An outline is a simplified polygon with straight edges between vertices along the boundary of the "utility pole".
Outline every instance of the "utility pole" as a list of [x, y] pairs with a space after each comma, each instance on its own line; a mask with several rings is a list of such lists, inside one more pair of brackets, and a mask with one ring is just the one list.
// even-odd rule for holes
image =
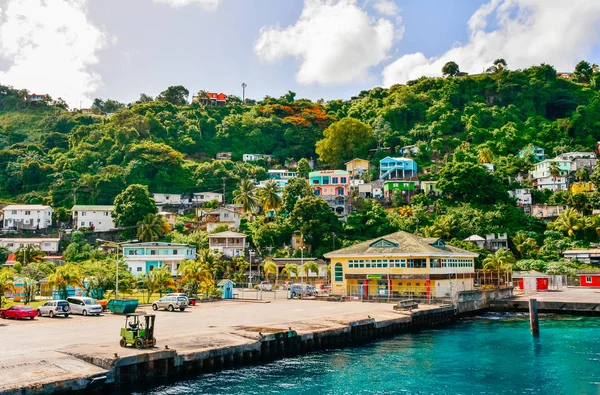
[[222, 177], [223, 196], [223, 205], [227, 204], [226, 203], [226, 188], [225, 177]]
[[73, 195], [74, 207], [76, 204], [76, 189], [78, 188], [74, 187], [73, 190]]
[[243, 81], [241, 85], [243, 90], [242, 99], [242, 103], [246, 102], [245, 101], [245, 90], [247, 86], [248, 85], [244, 82]]

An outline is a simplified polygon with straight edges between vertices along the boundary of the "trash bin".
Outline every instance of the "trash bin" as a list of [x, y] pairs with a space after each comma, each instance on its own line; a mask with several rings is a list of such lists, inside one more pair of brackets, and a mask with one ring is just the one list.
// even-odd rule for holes
[[125, 314], [134, 313], [137, 308], [139, 303], [137, 299], [111, 299], [108, 303], [108, 308], [112, 313], [119, 314]]

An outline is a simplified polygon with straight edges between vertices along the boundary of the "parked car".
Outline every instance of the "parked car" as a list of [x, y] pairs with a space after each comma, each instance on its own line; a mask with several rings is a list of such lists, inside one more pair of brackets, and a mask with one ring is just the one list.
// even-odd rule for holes
[[80, 314], [85, 316], [90, 315], [98, 315], [103, 312], [103, 308], [95, 299], [87, 297], [68, 297], [67, 300], [70, 306], [72, 314]]
[[271, 283], [268, 281], [263, 281], [258, 285], [258, 289], [264, 291], [272, 291], [273, 287]]
[[307, 284], [295, 283], [290, 286], [290, 291], [291, 297], [296, 297], [301, 295], [302, 293], [302, 296], [315, 296], [317, 295], [317, 291], [315, 287], [311, 285]]
[[188, 307], [189, 303], [187, 296], [165, 296], [153, 302], [152, 307], [154, 311], [160, 309], [164, 309], [172, 312], [176, 309], [183, 311]]
[[11, 318], [16, 320], [24, 318], [29, 318], [32, 320], [36, 317], [37, 313], [31, 306], [25, 305], [14, 305], [6, 309], [0, 309], [0, 318], [4, 319], [8, 318], [9, 319]]
[[47, 302], [43, 305], [38, 307], [37, 312], [37, 316], [42, 316], [46, 315], [51, 318], [62, 315], [66, 318], [70, 315], [71, 309], [68, 301], [64, 300], [56, 300]]

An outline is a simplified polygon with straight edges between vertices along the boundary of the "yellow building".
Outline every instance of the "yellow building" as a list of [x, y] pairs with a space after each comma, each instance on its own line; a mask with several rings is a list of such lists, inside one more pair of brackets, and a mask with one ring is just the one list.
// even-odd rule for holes
[[408, 297], [439, 298], [454, 297], [458, 291], [473, 290], [474, 260], [478, 254], [445, 244], [443, 240], [436, 238], [425, 238], [402, 231], [328, 253], [323, 256], [331, 261], [332, 294], [362, 297], [387, 297], [390, 290], [393, 297]]
[[591, 182], [575, 182], [570, 185], [570, 192], [573, 194], [583, 193], [587, 193], [591, 192], [595, 190], [595, 185]]
[[346, 171], [348, 171], [351, 178], [353, 179], [360, 178], [363, 173], [369, 171], [369, 161], [364, 159], [356, 158], [346, 163]]

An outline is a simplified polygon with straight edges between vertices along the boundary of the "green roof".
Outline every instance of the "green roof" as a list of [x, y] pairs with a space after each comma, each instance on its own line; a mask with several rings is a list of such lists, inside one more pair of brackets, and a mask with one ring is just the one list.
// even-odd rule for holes
[[426, 238], [402, 231], [387, 235], [324, 254], [325, 258], [357, 256], [393, 256], [404, 255], [408, 256], [412, 255], [421, 256], [459, 256], [478, 257], [476, 253], [445, 244], [440, 238]]

